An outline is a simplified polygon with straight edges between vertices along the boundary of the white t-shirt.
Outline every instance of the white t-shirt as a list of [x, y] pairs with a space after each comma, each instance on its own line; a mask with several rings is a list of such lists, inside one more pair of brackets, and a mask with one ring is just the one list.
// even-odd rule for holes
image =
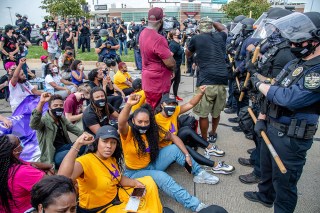
[[51, 82], [55, 82], [57, 85], [62, 86], [63, 86], [63, 85], [60, 80], [61, 80], [61, 76], [59, 75], [51, 76], [49, 73], [45, 78], [45, 86], [46, 90], [54, 90], [54, 89], [50, 84]]
[[13, 113], [15, 110], [24, 99], [28, 96], [33, 94], [32, 91], [32, 90], [34, 87], [28, 81], [22, 84], [21, 83], [17, 83], [14, 87], [11, 82], [10, 80], [9, 84], [9, 88], [10, 94], [9, 99], [12, 111]]
[[[54, 36], [52, 36], [48, 43], [48, 53], [57, 53], [58, 49], [58, 43], [56, 39], [54, 39]], [[48, 36], [47, 36], [46, 39], [50, 37]]]

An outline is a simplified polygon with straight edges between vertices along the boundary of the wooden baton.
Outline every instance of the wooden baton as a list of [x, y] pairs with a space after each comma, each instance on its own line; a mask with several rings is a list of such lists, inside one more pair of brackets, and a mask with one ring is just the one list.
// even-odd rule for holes
[[[264, 131], [261, 131], [261, 135], [268, 148], [274, 159], [278, 167], [281, 172], [281, 173], [285, 174], [287, 171], [285, 167], [277, 153], [270, 141], [268, 137]], [[248, 111], [254, 123], [258, 122], [257, 121], [257, 119], [253, 112], [251, 108], [248, 108]]]
[[[250, 78], [250, 74], [248, 71], [247, 73], [244, 84], [243, 83], [243, 87], [246, 87], [248, 82]], [[241, 102], [244, 96], [244, 92], [242, 90], [239, 98], [239, 102]]]

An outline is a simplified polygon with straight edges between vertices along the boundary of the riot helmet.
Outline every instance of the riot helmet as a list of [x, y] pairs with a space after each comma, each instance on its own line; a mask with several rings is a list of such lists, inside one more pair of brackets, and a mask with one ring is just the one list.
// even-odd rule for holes
[[101, 29], [99, 32], [99, 36], [102, 37], [108, 37], [109, 35], [108, 31], [106, 30], [108, 29]]

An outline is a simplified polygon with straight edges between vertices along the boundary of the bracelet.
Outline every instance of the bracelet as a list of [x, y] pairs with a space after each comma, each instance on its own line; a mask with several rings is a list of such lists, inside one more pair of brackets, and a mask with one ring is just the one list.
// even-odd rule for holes
[[52, 164], [52, 168], [50, 169], [55, 170], [55, 166], [56, 165]]
[[70, 147], [79, 152], [80, 150], [73, 146]]
[[191, 156], [188, 154], [185, 155], [186, 158]]

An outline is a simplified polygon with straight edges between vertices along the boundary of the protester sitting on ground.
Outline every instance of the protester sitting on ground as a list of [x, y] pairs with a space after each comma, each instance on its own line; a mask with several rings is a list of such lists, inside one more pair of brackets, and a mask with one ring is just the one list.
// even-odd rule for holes
[[83, 84], [78, 87], [78, 91], [73, 94], [70, 94], [66, 99], [64, 103], [64, 111], [66, 119], [73, 123], [77, 126], [82, 130], [83, 130], [82, 122], [82, 118], [84, 109], [83, 102], [90, 99], [90, 93], [91, 89], [89, 85], [87, 84]]
[[103, 70], [101, 66], [99, 69], [94, 69], [88, 73], [89, 84], [91, 88], [98, 87], [102, 88], [106, 93], [108, 98], [107, 99], [108, 103], [112, 105], [118, 111], [122, 103], [125, 96], [125, 95], [122, 90], [121, 90], [114, 84], [113, 83], [111, 79], [107, 73], [106, 73], [105, 77], [103, 72], [106, 72], [106, 70]]
[[48, 63], [48, 56], [47, 55], [43, 55], [40, 57], [41, 63], [41, 70], [42, 76], [41, 74], [42, 78], [45, 78], [45, 68]]
[[[69, 136], [68, 131], [78, 136], [82, 134], [82, 131], [78, 127], [67, 120], [63, 115], [64, 108], [63, 107], [63, 98], [59, 95], [52, 95], [46, 92], [41, 95], [40, 100], [37, 106], [33, 111], [30, 120], [30, 127], [36, 131], [40, 150], [41, 151], [40, 162], [47, 163], [54, 163], [56, 168], [58, 168], [64, 157], [72, 145], [72, 143]], [[43, 107], [47, 101], [49, 109], [44, 115], [42, 115]], [[79, 154], [85, 152], [84, 148]]]
[[15, 70], [9, 83], [9, 94], [10, 92], [9, 98], [12, 111], [13, 112], [26, 97], [30, 95], [41, 95], [41, 92], [39, 91], [35, 88], [28, 82], [24, 73], [22, 69], [23, 64], [27, 63], [25, 58], [21, 58], [18, 65]]
[[0, 116], [0, 122], [3, 122], [4, 127], [8, 129], [12, 127], [12, 121], [1, 115]]
[[[77, 194], [73, 184], [72, 180], [64, 176], [58, 175], [54, 175], [56, 176], [51, 176], [45, 177], [32, 187], [31, 194], [31, 204], [36, 213], [49, 212], [47, 213], [54, 212], [61, 212], [62, 209], [64, 212], [68, 212], [72, 213], [76, 212], [77, 204]], [[35, 212], [31, 210], [30, 212]]]
[[58, 63], [59, 69], [61, 73], [63, 79], [70, 81], [71, 81], [71, 71], [70, 67], [74, 60], [73, 49], [71, 47], [67, 46], [65, 49], [65, 51], [63, 55], [62, 53], [60, 57], [59, 58]]
[[119, 115], [117, 111], [107, 102], [107, 97], [105, 92], [102, 88], [98, 87], [95, 87], [91, 90], [90, 95], [90, 104], [85, 110], [83, 114], [83, 119], [82, 117], [84, 131], [89, 133], [93, 135], [95, 135], [98, 130], [101, 126], [109, 125], [109, 123], [112, 116], [113, 119], [117, 119]]
[[[177, 135], [181, 140], [185, 144], [188, 151], [194, 160], [201, 165], [203, 165], [211, 167], [211, 172], [219, 174], [230, 174], [234, 171], [234, 167], [226, 164], [222, 161], [217, 162], [209, 160], [211, 156], [221, 157], [225, 155], [225, 152], [221, 150], [215, 145], [211, 144], [206, 141], [195, 132], [190, 126], [185, 126], [179, 129], [178, 122], [178, 116], [188, 111], [194, 107], [201, 99], [204, 93], [206, 87], [201, 85], [200, 89], [202, 92], [193, 97], [190, 101], [180, 106], [179, 107], [175, 96], [168, 94], [164, 94], [160, 102], [161, 111], [155, 115], [155, 119], [157, 124], [164, 131], [160, 131], [160, 138], [159, 147], [162, 148], [172, 144], [172, 141], [166, 139], [166, 133], [169, 132], [172, 134]], [[206, 157], [205, 157], [190, 147], [197, 147], [199, 146], [204, 148]]]
[[[122, 175], [122, 170], [123, 156], [119, 136], [116, 129], [111, 126], [102, 126], [96, 133], [96, 137], [85, 133], [78, 138], [62, 163], [58, 173], [60, 175], [64, 175], [78, 182], [80, 198], [78, 207], [79, 212], [91, 212], [94, 208], [96, 212], [116, 213], [123, 212], [128, 212], [124, 210], [127, 204], [131, 194], [134, 188], [145, 188], [146, 192], [141, 201], [145, 204], [140, 206], [137, 212], [143, 212], [162, 213], [162, 207], [159, 196], [157, 187], [153, 180], [150, 176], [144, 177], [137, 179], [132, 179]], [[90, 150], [87, 154], [77, 158], [78, 152], [82, 147], [91, 144], [94, 150]]]
[[132, 87], [132, 84], [133, 80], [129, 73], [128, 72], [127, 66], [124, 62], [120, 62], [118, 66], [118, 70], [119, 69], [115, 75], [114, 76], [114, 82], [117, 87], [123, 91], [126, 96], [131, 94], [134, 90]]
[[7, 72], [6, 74], [0, 77], [0, 99], [6, 99], [6, 101], [9, 97], [9, 83], [11, 77], [12, 77], [14, 70], [15, 72], [16, 67], [16, 63], [14, 62], [7, 62], [4, 67]]
[[197, 212], [204, 208], [206, 205], [197, 198], [191, 195], [183, 188], [174, 181], [168, 174], [164, 172], [172, 163], [177, 162], [179, 165], [189, 167], [194, 177], [194, 182], [198, 183], [215, 184], [220, 180], [216, 177], [211, 175], [200, 167], [191, 157], [181, 141], [176, 140], [178, 137], [168, 132], [167, 136], [168, 140], [174, 140], [178, 145], [170, 145], [159, 150], [159, 130], [154, 118], [153, 111], [150, 105], [145, 104], [130, 115], [131, 107], [139, 102], [139, 95], [135, 94], [131, 94], [128, 99], [118, 118], [118, 125], [124, 154], [125, 164], [125, 175], [131, 178], [138, 178], [144, 176], [151, 176], [157, 184], [159, 188], [180, 203], [185, 207]]
[[135, 79], [132, 83], [132, 87], [134, 90], [134, 92], [132, 93], [139, 95], [140, 97], [139, 103], [135, 104], [137, 105], [132, 106], [131, 112], [133, 113], [136, 109], [140, 108], [145, 102], [146, 98], [144, 90], [142, 90], [142, 83], [140, 78]]
[[48, 64], [46, 67], [45, 87], [45, 91], [50, 93], [52, 94], [56, 94], [60, 95], [64, 100], [68, 95], [77, 91], [77, 86], [71, 82], [66, 80], [62, 78], [60, 74], [57, 66], [53, 64]]
[[18, 137], [11, 135], [2, 135], [0, 138], [0, 191], [0, 204], [0, 212], [10, 212], [14, 213], [19, 212], [23, 212], [31, 207], [30, 200], [30, 192], [33, 185], [43, 178], [46, 173], [33, 167], [31, 164], [25, 163], [19, 159], [19, 156], [22, 151], [23, 147]]
[[78, 86], [84, 82], [84, 78], [86, 80], [88, 80], [88, 78], [84, 73], [84, 67], [82, 63], [82, 61], [78, 60], [74, 60], [70, 67], [71, 70], [72, 82], [73, 83]]

